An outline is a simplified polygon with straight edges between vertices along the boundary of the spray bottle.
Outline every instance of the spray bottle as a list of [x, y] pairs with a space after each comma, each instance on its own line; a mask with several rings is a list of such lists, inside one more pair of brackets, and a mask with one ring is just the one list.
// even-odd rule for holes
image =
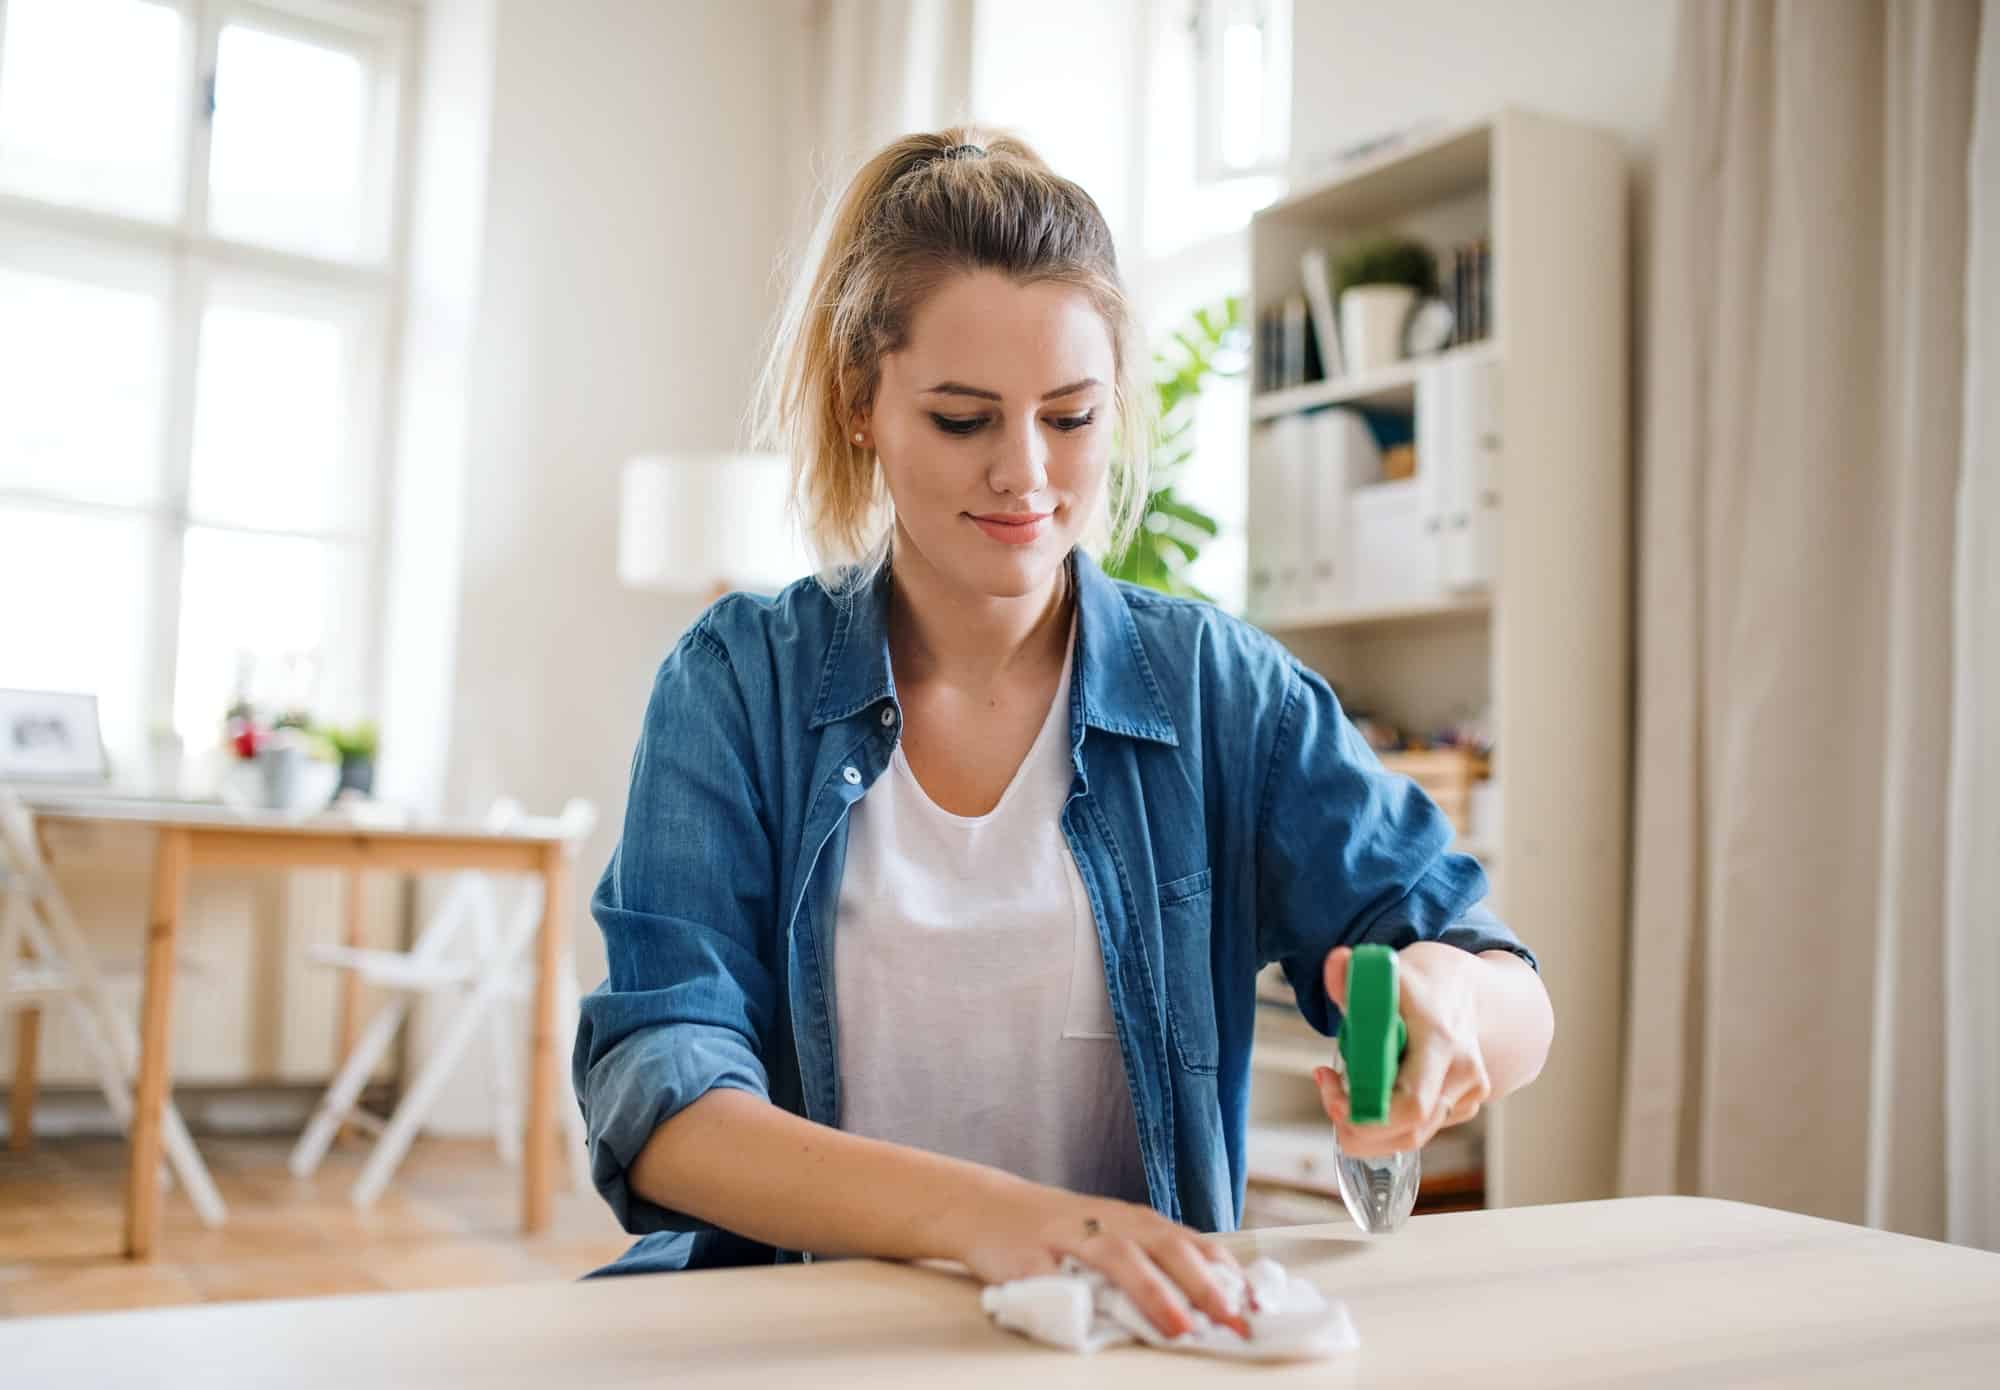
[[[1387, 1122], [1399, 1064], [1408, 1039], [1401, 1015], [1396, 952], [1384, 945], [1370, 944], [1355, 948], [1349, 965], [1347, 1003], [1337, 1038], [1333, 1068], [1345, 1078], [1354, 1125], [1378, 1125]], [[1398, 1230], [1413, 1208], [1420, 1181], [1420, 1151], [1413, 1149], [1375, 1159], [1336, 1154], [1336, 1169], [1341, 1196], [1354, 1221], [1368, 1234], [1386, 1234]]]

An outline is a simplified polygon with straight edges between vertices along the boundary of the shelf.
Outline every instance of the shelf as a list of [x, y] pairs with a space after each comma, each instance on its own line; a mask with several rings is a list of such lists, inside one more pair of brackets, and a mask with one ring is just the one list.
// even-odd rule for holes
[[1354, 405], [1406, 411], [1414, 411], [1415, 387], [1420, 369], [1427, 364], [1461, 357], [1482, 357], [1498, 353], [1496, 340], [1489, 338], [1421, 358], [1408, 359], [1371, 371], [1259, 394], [1252, 399], [1251, 418], [1260, 421], [1334, 405]]
[[1368, 223], [1399, 215], [1411, 207], [1453, 198], [1490, 186], [1495, 117], [1489, 115], [1469, 122], [1409, 132], [1397, 142], [1335, 167], [1256, 213], [1253, 219], [1253, 236], [1259, 223]]
[[[1246, 1136], [1246, 1165], [1250, 1180], [1300, 1190], [1338, 1194], [1335, 1162], [1338, 1152], [1331, 1124], [1322, 1118], [1286, 1123], [1250, 1124]], [[1479, 1133], [1460, 1127], [1436, 1136], [1422, 1151], [1425, 1185], [1480, 1177], [1484, 1165], [1483, 1142]]]
[[1426, 600], [1383, 605], [1329, 608], [1262, 615], [1247, 615], [1249, 621], [1271, 632], [1350, 629], [1423, 624], [1483, 616], [1490, 613], [1493, 601], [1490, 591], [1479, 591]]
[[1260, 394], [1253, 398], [1251, 412], [1254, 419], [1264, 420], [1336, 404], [1365, 405], [1409, 411], [1414, 409], [1415, 384], [1420, 361], [1410, 360], [1372, 371]]

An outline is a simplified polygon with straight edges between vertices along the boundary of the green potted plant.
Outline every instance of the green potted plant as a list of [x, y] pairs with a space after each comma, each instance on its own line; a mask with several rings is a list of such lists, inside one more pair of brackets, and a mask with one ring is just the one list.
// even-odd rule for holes
[[1344, 250], [1335, 262], [1334, 273], [1343, 353], [1348, 371], [1363, 372], [1389, 365], [1401, 359], [1404, 327], [1418, 299], [1433, 294], [1436, 281], [1435, 255], [1419, 241], [1398, 235], [1367, 239]]
[[1125, 550], [1108, 558], [1104, 568], [1110, 576], [1176, 595], [1209, 600], [1209, 596], [1187, 578], [1186, 571], [1219, 528], [1213, 518], [1175, 491], [1193, 457], [1196, 402], [1206, 382], [1215, 377], [1241, 375], [1245, 365], [1242, 301], [1233, 295], [1217, 307], [1200, 309], [1153, 354], [1159, 432], [1155, 442], [1150, 488], [1138, 529]]
[[364, 721], [348, 727], [328, 727], [323, 733], [339, 757], [340, 765], [339, 791], [353, 790], [364, 796], [372, 795], [374, 764], [379, 742], [378, 730], [373, 723]]

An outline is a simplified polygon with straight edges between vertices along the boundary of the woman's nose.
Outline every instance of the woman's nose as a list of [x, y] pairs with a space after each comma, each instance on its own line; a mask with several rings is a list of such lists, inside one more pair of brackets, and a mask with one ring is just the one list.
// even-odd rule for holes
[[1048, 449], [1038, 427], [1031, 421], [1026, 428], [1010, 433], [1010, 437], [1002, 441], [989, 467], [988, 484], [995, 492], [1025, 498], [1041, 490], [1047, 482]]

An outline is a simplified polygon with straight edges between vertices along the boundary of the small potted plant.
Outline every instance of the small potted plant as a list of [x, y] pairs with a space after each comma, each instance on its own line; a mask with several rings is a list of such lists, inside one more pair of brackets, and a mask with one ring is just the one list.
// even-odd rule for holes
[[379, 742], [378, 730], [372, 722], [361, 722], [347, 728], [328, 728], [324, 733], [338, 755], [340, 764], [339, 792], [352, 790], [363, 796], [372, 795], [374, 765]]
[[1384, 367], [1401, 359], [1405, 323], [1418, 299], [1434, 292], [1436, 270], [1434, 254], [1420, 242], [1406, 237], [1385, 236], [1358, 243], [1344, 251], [1335, 262], [1335, 281], [1343, 352], [1349, 371], [1362, 372]]

